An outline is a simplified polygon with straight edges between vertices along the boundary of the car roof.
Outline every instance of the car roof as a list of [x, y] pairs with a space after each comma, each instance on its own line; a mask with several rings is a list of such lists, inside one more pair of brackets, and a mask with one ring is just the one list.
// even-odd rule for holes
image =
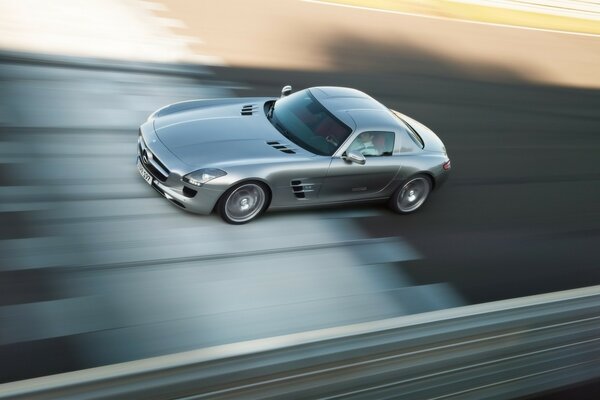
[[314, 87], [309, 89], [312, 95], [336, 117], [356, 131], [396, 129], [400, 124], [396, 117], [394, 117], [388, 108], [370, 96], [363, 92], [356, 89], [343, 87]]

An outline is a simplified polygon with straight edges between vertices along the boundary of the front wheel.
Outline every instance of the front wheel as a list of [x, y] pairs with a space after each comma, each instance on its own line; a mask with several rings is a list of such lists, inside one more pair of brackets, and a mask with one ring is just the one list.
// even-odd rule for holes
[[246, 182], [235, 186], [229, 189], [220, 199], [218, 203], [218, 210], [220, 215], [225, 222], [232, 224], [243, 224], [249, 222], [257, 217], [267, 208], [268, 192], [266, 188], [263, 184], [256, 182]]
[[430, 178], [424, 175], [417, 175], [410, 178], [401, 186], [396, 190], [391, 198], [389, 204], [391, 209], [398, 213], [405, 214], [411, 213], [417, 211], [426, 201], [431, 191], [432, 185]]

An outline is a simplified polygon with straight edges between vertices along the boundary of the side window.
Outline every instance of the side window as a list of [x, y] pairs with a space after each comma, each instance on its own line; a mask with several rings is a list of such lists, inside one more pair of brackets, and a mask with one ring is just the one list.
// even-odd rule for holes
[[402, 153], [408, 153], [416, 151], [420, 146], [409, 131], [405, 128], [401, 128], [399, 132], [400, 137], [399, 138], [401, 146], [399, 151]]
[[393, 152], [394, 146], [395, 134], [392, 132], [364, 132], [359, 134], [349, 147], [347, 151], [352, 151], [360, 153], [366, 157], [391, 156]]

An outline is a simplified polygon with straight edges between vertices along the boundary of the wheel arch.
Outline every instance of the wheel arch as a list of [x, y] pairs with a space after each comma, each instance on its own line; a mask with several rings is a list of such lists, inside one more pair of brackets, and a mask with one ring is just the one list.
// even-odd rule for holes
[[247, 177], [236, 181], [227, 187], [219, 197], [215, 203], [213, 208], [213, 212], [215, 212], [222, 197], [229, 192], [232, 188], [244, 183], [249, 183], [253, 182], [260, 183], [267, 188], [267, 193], [266, 206], [265, 211], [269, 208], [272, 200], [273, 194], [273, 190], [269, 182], [262, 178], [254, 177]]
[[431, 191], [435, 190], [436, 185], [436, 181], [432, 173], [428, 171], [419, 171], [410, 175], [403, 179], [399, 180], [397, 184], [394, 187], [392, 194], [398, 189], [403, 186], [406, 182], [410, 180], [416, 176], [423, 175], [427, 177], [430, 181], [431, 185]]
[[437, 185], [436, 179], [432, 173], [428, 171], [422, 171], [418, 173], [417, 173], [411, 176], [422, 175], [424, 175], [428, 177], [430, 181], [431, 185], [431, 191], [434, 191]]

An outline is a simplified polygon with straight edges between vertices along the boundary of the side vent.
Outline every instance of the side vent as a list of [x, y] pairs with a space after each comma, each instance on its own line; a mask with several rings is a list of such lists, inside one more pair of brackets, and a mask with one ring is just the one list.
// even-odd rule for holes
[[314, 192], [316, 186], [312, 183], [304, 183], [300, 180], [292, 180], [290, 186], [296, 198], [301, 199], [305, 199], [306, 197], [306, 193]]
[[252, 105], [252, 104], [248, 105], [244, 105], [241, 110], [241, 115], [243, 116], [247, 116], [252, 115], [257, 111], [258, 107], [256, 104]]
[[276, 141], [270, 141], [266, 143], [274, 148], [287, 154], [295, 154], [296, 152], [291, 148], [284, 144], [282, 144]]

